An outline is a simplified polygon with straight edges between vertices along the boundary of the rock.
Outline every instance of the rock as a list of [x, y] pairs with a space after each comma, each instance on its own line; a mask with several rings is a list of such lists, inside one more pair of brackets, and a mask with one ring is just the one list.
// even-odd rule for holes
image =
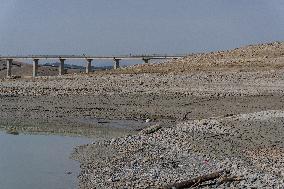
[[144, 134], [150, 134], [155, 132], [161, 129], [162, 127], [158, 124], [154, 125], [153, 125], [142, 130], [141, 133]]
[[146, 121], [144, 122], [148, 123], [152, 120], [150, 119], [146, 119]]
[[8, 129], [7, 134], [15, 135], [19, 135], [19, 132], [15, 130], [9, 130]]

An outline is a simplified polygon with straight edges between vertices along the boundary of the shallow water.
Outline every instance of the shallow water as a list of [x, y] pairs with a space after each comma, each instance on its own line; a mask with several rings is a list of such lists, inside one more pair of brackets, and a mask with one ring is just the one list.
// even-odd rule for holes
[[0, 189], [14, 189], [18, 188], [25, 189], [31, 189], [35, 188], [46, 189], [69, 189], [77, 188], [78, 184], [77, 176], [80, 172], [79, 163], [69, 158], [74, 147], [80, 145], [90, 143], [90, 139], [74, 137], [59, 136], [47, 135], [49, 136], [37, 135], [12, 135], [0, 132]]

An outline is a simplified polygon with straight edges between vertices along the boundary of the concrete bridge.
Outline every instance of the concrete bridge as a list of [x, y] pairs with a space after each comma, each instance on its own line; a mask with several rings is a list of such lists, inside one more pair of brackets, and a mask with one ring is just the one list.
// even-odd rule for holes
[[59, 70], [59, 75], [63, 75], [64, 73], [64, 64], [66, 60], [86, 60], [86, 73], [88, 74], [92, 72], [92, 61], [95, 60], [112, 60], [113, 62], [113, 69], [116, 69], [120, 67], [120, 61], [123, 60], [143, 60], [145, 64], [146, 63], [149, 63], [151, 59], [152, 60], [172, 59], [176, 59], [181, 58], [186, 56], [184, 55], [138, 55], [116, 56], [89, 56], [81, 55], [83, 56], [71, 55], [33, 55], [29, 56], [0, 56], [0, 60], [6, 60], [7, 62], [7, 77], [11, 77], [12, 73], [12, 64], [14, 60], [32, 60], [33, 62], [33, 75], [31, 76], [36, 77], [38, 74], [38, 69], [39, 61], [42, 60], [46, 60], [51, 59], [60, 61]]

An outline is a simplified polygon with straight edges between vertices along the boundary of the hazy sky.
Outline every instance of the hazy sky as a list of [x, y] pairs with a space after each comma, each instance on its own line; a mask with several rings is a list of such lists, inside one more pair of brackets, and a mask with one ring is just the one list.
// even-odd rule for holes
[[274, 41], [284, 41], [284, 0], [278, 0], [0, 0], [0, 54], [4, 55], [37, 54], [83, 54], [102, 55], [117, 54], [166, 53], [170, 54], [196, 52], [232, 48], [247, 44]]

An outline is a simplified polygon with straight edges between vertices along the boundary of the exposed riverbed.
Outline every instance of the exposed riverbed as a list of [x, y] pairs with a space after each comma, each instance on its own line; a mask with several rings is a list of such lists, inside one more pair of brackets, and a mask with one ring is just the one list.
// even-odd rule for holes
[[[276, 68], [274, 59], [271, 67], [264, 69], [261, 63], [256, 69], [250, 65], [250, 69], [246, 69], [240, 65], [226, 69], [215, 70], [215, 65], [210, 65], [211, 71], [197, 71], [193, 73], [170, 74], [116, 74], [70, 75], [58, 77], [42, 77], [34, 79], [27, 79], [3, 80], [0, 84], [0, 129], [4, 129], [24, 133], [59, 133], [63, 135], [100, 137], [105, 140], [77, 147], [72, 156], [81, 163], [81, 170], [79, 178], [79, 187], [83, 189], [104, 188], [155, 188], [179, 181], [183, 181], [198, 176], [225, 169], [229, 169], [232, 177], [236, 176], [245, 178], [239, 182], [230, 182], [223, 184], [220, 188], [283, 188], [284, 184], [283, 155], [284, 82], [283, 78], [284, 72], [283, 67]], [[140, 125], [150, 119], [146, 126], [159, 124], [161, 129], [150, 134], [136, 133], [144, 127]], [[136, 120], [125, 126], [120, 124], [122, 120]], [[277, 62], [283, 62], [284, 58], [279, 58]], [[115, 124], [114, 131], [109, 130]]]

